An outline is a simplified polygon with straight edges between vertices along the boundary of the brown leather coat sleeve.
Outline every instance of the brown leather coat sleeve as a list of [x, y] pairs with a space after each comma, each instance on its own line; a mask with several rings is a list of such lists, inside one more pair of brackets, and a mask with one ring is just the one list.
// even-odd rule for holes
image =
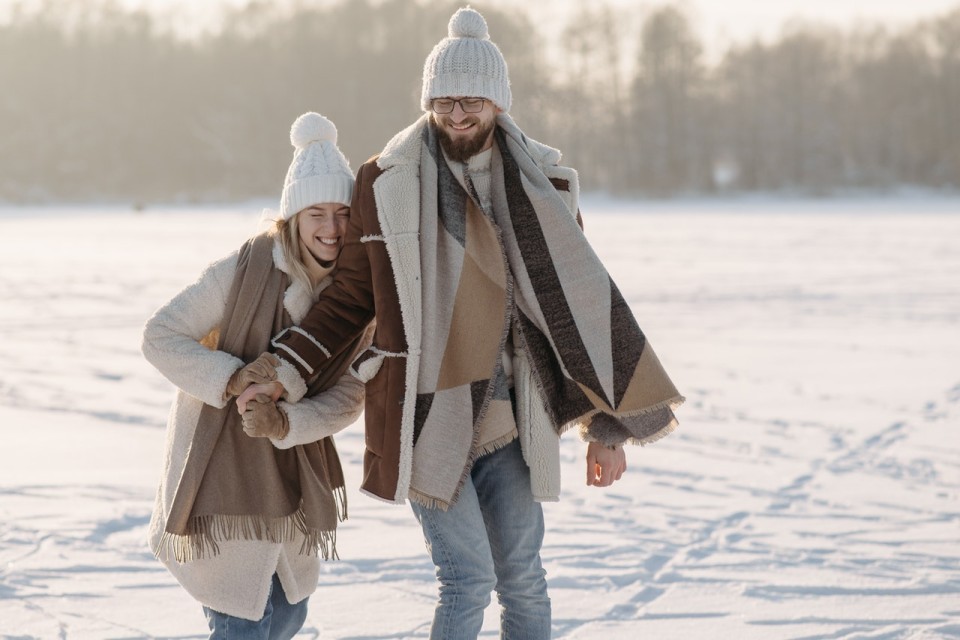
[[360, 239], [366, 234], [370, 234], [368, 219], [378, 228], [372, 181], [381, 173], [374, 162], [370, 160], [359, 169], [351, 201], [350, 217], [343, 247], [339, 256], [332, 284], [323, 291], [318, 302], [304, 318], [298, 327], [310, 337], [296, 331], [289, 331], [277, 341], [281, 346], [274, 349], [276, 354], [296, 367], [304, 381], [322, 369], [326, 361], [348, 347], [374, 317], [375, 309], [370, 264], [366, 248]]

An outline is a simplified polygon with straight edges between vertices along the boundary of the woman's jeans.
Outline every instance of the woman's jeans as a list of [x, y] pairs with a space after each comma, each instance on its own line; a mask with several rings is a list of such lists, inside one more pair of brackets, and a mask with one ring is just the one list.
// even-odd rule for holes
[[551, 628], [551, 609], [540, 553], [544, 532], [542, 506], [533, 500], [530, 484], [530, 472], [522, 456], [519, 441], [515, 440], [504, 448], [479, 458], [465, 482], [457, 501], [445, 511], [411, 503], [415, 514], [422, 527], [428, 551], [436, 567], [440, 593], [430, 636], [432, 640], [475, 640], [481, 630], [485, 608], [489, 605], [491, 591], [496, 590], [501, 608], [501, 637], [506, 640], [549, 640]]
[[207, 607], [203, 607], [211, 632], [210, 640], [288, 640], [294, 637], [304, 624], [307, 612], [307, 598], [296, 604], [289, 604], [277, 574], [273, 575], [271, 592], [266, 605], [263, 617], [258, 621], [252, 621], [217, 612]]

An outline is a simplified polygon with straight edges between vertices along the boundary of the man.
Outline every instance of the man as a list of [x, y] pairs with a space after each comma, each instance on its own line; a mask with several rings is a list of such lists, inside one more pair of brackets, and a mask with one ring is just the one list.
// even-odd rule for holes
[[542, 501], [559, 498], [559, 433], [578, 425], [587, 446], [587, 484], [607, 486], [620, 478], [626, 467], [623, 442], [651, 443], [676, 427], [673, 411], [683, 400], [663, 370], [618, 291], [579, 229], [577, 172], [558, 165], [560, 153], [526, 137], [508, 115], [511, 95], [506, 64], [478, 12], [462, 8], [451, 18], [448, 37], [438, 43], [425, 62], [421, 102], [425, 114], [358, 170], [351, 217], [334, 282], [300, 325], [273, 340], [282, 362], [275, 373], [291, 401], [301, 396], [305, 384], [375, 317], [377, 325], [373, 346], [355, 361], [353, 371], [367, 386], [363, 492], [398, 504], [410, 500], [436, 567], [441, 590], [430, 637], [441, 639], [477, 638], [491, 591], [496, 590], [502, 609], [502, 638], [549, 639], [551, 611], [540, 554], [543, 536]]

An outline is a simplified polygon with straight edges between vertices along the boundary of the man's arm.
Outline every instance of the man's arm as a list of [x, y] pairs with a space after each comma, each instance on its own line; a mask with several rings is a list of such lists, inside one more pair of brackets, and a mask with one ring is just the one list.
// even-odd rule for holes
[[[297, 401], [305, 389], [301, 381], [305, 381], [323, 368], [326, 362], [348, 347], [374, 317], [374, 305], [369, 258], [361, 238], [364, 234], [364, 220], [369, 216], [376, 217], [372, 183], [368, 173], [374, 165], [368, 163], [360, 167], [352, 196], [350, 218], [344, 244], [338, 259], [333, 281], [299, 325], [284, 332], [273, 343], [273, 351], [284, 361], [278, 369], [278, 379], [287, 391], [289, 400]], [[297, 376], [296, 384], [290, 384], [291, 376]], [[298, 388], [302, 393], [290, 393]]]

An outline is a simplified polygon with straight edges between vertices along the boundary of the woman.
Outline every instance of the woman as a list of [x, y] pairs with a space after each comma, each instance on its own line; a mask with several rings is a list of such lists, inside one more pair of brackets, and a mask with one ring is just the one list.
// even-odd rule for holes
[[[369, 342], [369, 330], [338, 358], [338, 363], [304, 385], [292, 368], [266, 352], [272, 339], [302, 319], [329, 281], [345, 235], [354, 178], [336, 143], [336, 127], [321, 115], [307, 112], [290, 129], [295, 156], [287, 174], [276, 228], [248, 240], [239, 250], [208, 267], [197, 280], [160, 308], [144, 327], [142, 350], [146, 358], [179, 389], [169, 419], [165, 466], [149, 531], [150, 547], [188, 592], [202, 604], [213, 637], [291, 638], [305, 621], [307, 599], [317, 586], [320, 556], [335, 557], [335, 524], [346, 515], [343, 476], [331, 436], [360, 417], [364, 385], [344, 372], [352, 357]], [[235, 399], [249, 384], [267, 384], [278, 380], [300, 400], [295, 404], [260, 395], [240, 414]]]

